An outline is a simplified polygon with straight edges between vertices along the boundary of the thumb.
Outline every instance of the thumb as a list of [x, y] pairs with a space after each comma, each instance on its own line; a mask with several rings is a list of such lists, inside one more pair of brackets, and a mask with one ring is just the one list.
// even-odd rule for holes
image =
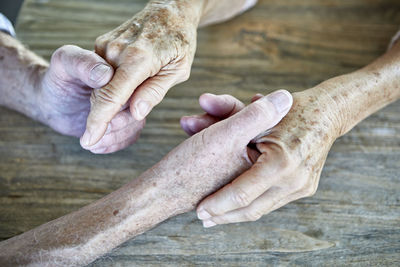
[[109, 82], [113, 75], [113, 69], [102, 57], [91, 51], [72, 45], [64, 45], [55, 51], [51, 59], [50, 70], [49, 74], [58, 80], [61, 80], [65, 82], [79, 82], [83, 85], [93, 88], [100, 88]]
[[277, 125], [289, 111], [293, 103], [293, 99], [290, 93], [285, 90], [280, 90], [259, 99], [246, 107], [239, 112], [229, 118], [222, 121], [210, 127], [209, 130], [210, 140], [223, 143], [231, 142], [230, 146], [241, 149], [249, 143], [254, 138], [261, 133]]
[[154, 72], [151, 60], [148, 58], [138, 56], [133, 60], [131, 60], [122, 64], [117, 68], [111, 81], [101, 89], [93, 91], [91, 97], [91, 109], [87, 119], [86, 131], [81, 138], [81, 144], [83, 148], [92, 146], [98, 142], [104, 134], [109, 123], [122, 107], [129, 99], [138, 86], [144, 82]]

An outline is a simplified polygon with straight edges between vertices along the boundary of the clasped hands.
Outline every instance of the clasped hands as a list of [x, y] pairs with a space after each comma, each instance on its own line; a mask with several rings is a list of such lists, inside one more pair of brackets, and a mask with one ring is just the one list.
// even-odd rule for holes
[[[63, 134], [80, 137], [82, 147], [94, 153], [111, 153], [127, 147], [135, 142], [145, 124], [145, 118], [153, 107], [160, 102], [169, 89], [176, 84], [188, 79], [196, 45], [196, 22], [185, 14], [185, 23], [173, 20], [168, 27], [159, 22], [149, 20], [149, 12], [173, 12], [153, 8], [139, 13], [131, 20], [96, 40], [96, 53], [73, 46], [63, 46], [53, 54], [49, 68], [40, 80], [40, 93], [38, 97], [42, 115], [53, 129]], [[197, 213], [206, 228], [220, 224], [257, 220], [262, 216], [292, 201], [314, 194], [317, 188], [320, 174], [330, 147], [339, 134], [339, 125], [329, 99], [321, 85], [293, 95], [282, 89], [267, 96], [256, 95], [248, 107], [232, 96], [207, 94], [200, 96], [200, 104], [205, 114], [181, 118], [181, 126], [190, 135], [202, 135], [202, 142], [212, 143], [213, 150], [227, 151], [221, 155], [220, 161], [229, 161], [232, 149], [239, 149], [248, 163], [247, 169], [231, 182], [202, 201], [197, 208]], [[190, 150], [199, 138], [191, 139], [181, 145]], [[193, 160], [198, 162], [199, 167], [204, 159], [199, 156]], [[207, 134], [219, 130], [218, 137], [213, 141], [214, 134]], [[202, 166], [206, 168], [218, 168], [218, 166]], [[213, 125], [220, 125], [216, 128], [208, 129]], [[203, 151], [203, 156], [212, 151]], [[225, 135], [222, 143], [220, 135]]]

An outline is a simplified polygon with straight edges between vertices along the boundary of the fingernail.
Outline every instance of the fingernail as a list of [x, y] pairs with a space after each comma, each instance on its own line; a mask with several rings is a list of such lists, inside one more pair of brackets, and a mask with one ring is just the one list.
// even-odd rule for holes
[[205, 220], [207, 221], [203, 221], [203, 227], [205, 228], [209, 228], [217, 225], [217, 224], [210, 220]]
[[100, 63], [102, 64], [99, 64], [92, 69], [90, 73], [90, 79], [95, 82], [98, 81], [102, 80], [102, 79], [107, 72], [111, 70], [110, 66]]
[[89, 131], [87, 130], [86, 130], [81, 138], [81, 145], [85, 147], [88, 147], [90, 143], [91, 139], [91, 135]]
[[277, 91], [267, 96], [267, 99], [275, 106], [276, 110], [280, 113], [282, 113], [288, 110], [291, 106], [292, 102], [292, 98], [290, 94], [288, 92], [284, 91]]
[[200, 220], [204, 220], [208, 219], [212, 217], [208, 212], [203, 209], [202, 209], [198, 211], [197, 215]]
[[150, 111], [150, 107], [149, 103], [143, 100], [139, 100], [139, 101], [136, 105], [136, 119], [140, 121], [144, 119], [148, 114]]

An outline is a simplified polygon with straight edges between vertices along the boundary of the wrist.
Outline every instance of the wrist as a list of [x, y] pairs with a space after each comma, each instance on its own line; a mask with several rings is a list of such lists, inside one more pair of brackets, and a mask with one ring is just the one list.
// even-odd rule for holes
[[45, 119], [49, 116], [46, 115], [46, 110], [44, 109], [46, 100], [44, 94], [44, 80], [45, 74], [48, 68], [47, 66], [45, 67], [42, 66], [35, 69], [29, 82], [32, 88], [31, 90], [32, 94], [32, 111], [30, 117], [44, 124], [48, 125], [48, 121]]
[[400, 85], [398, 81], [400, 80], [400, 58], [396, 60], [393, 54], [387, 54], [369, 65], [355, 72], [330, 79], [313, 88], [320, 96], [321, 101], [325, 103], [330, 103], [326, 107], [326, 111], [334, 122], [334, 127], [338, 138], [347, 133], [358, 123], [373, 113], [394, 101], [400, 98]]
[[203, 0], [203, 6], [201, 15], [200, 20], [200, 26], [204, 26], [217, 23], [223, 22], [232, 18], [244, 12], [254, 6], [257, 2], [257, 0], [233, 0], [229, 1], [225, 0], [226, 1], [220, 0], [221, 1], [213, 0]]
[[[40, 86], [39, 86], [41, 74], [47, 67], [47, 62], [33, 53], [27, 49], [15, 39], [7, 34], [0, 32], [0, 55], [3, 59], [0, 63], [0, 105], [4, 106], [22, 113], [34, 119], [40, 120], [38, 98], [38, 94], [40, 90]], [[13, 65], [13, 68], [8, 67]]]
[[[151, 12], [157, 11], [161, 11], [160, 16], [171, 16], [176, 19], [167, 23], [173, 22], [171, 24], [179, 23], [186, 26], [191, 25], [197, 29], [201, 19], [206, 1], [202, 0], [170, 0], [158, 1], [152, 0], [146, 5], [145, 10], [149, 10]], [[166, 18], [160, 17], [160, 19], [168, 19]]]
[[[300, 103], [300, 106], [306, 106], [307, 113], [313, 118], [312, 123], [308, 128], [311, 129], [317, 129], [319, 137], [325, 136], [329, 137], [329, 140], [327, 139], [324, 141], [332, 143], [340, 136], [341, 130], [343, 126], [343, 121], [337, 108], [337, 104], [330, 94], [327, 84], [329, 80], [313, 88], [294, 94], [294, 99], [297, 99], [296, 95], [298, 94], [302, 95], [298, 99], [302, 99], [303, 103]], [[294, 103], [293, 108], [296, 108], [296, 103]]]

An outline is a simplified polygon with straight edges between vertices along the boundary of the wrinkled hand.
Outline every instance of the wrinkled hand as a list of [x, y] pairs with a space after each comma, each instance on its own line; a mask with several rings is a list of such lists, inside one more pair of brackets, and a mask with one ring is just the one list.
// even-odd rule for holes
[[115, 74], [112, 80], [102, 88], [93, 92], [91, 110], [87, 122], [87, 129], [81, 140], [82, 147], [86, 147], [96, 144], [104, 134], [108, 124], [124, 105], [129, 106], [132, 114], [138, 121], [142, 120], [148, 115], [152, 108], [160, 102], [171, 87], [188, 79], [196, 47], [196, 34], [199, 16], [195, 11], [190, 9], [186, 2], [178, 3], [178, 1], [167, 1], [163, 4], [156, 1], [150, 1], [146, 8], [129, 20], [114, 30], [96, 39], [96, 53], [106, 59], [115, 69]]
[[[67, 135], [78, 137], [82, 135], [85, 129], [86, 121], [90, 108], [90, 96], [92, 92], [92, 88], [99, 88], [109, 82], [113, 75], [113, 69], [106, 61], [93, 52], [85, 50], [75, 46], [68, 45], [60, 48], [53, 54], [50, 65], [45, 74], [39, 79], [39, 83], [38, 105], [41, 111], [43, 121], [58, 132]], [[110, 153], [124, 148], [130, 145], [138, 138], [140, 131], [144, 125], [144, 121], [137, 121], [130, 116], [129, 110], [121, 110], [114, 118], [111, 122], [103, 138], [94, 146], [86, 148], [95, 153]]]
[[252, 164], [252, 159], [257, 158], [257, 152], [250, 143], [256, 136], [277, 124], [288, 112], [292, 104], [292, 96], [286, 91], [277, 91], [247, 106], [228, 118], [212, 125], [204, 129], [185, 141], [169, 153], [157, 164], [141, 176], [141, 183], [147, 183], [146, 187], [162, 201], [159, 205], [164, 206], [163, 210], [171, 216], [191, 210], [197, 206], [199, 201], [247, 170]]
[[[234, 180], [215, 193], [203, 200], [197, 208], [198, 217], [202, 220], [205, 227], [210, 227], [221, 224], [249, 221], [254, 221], [266, 214], [300, 198], [311, 196], [316, 192], [322, 169], [329, 151], [338, 134], [336, 121], [329, 111], [331, 102], [329, 97], [325, 98], [325, 94], [317, 88], [294, 94], [294, 103], [290, 112], [278, 125], [262, 136], [257, 137], [254, 141], [259, 154], [253, 166]], [[218, 96], [206, 94], [200, 97], [200, 103], [206, 114], [197, 116], [183, 117], [181, 121], [182, 128], [189, 134], [195, 133], [218, 121], [226, 119], [242, 109], [244, 105], [239, 100], [227, 95]], [[253, 100], [260, 98], [257, 94]]]

